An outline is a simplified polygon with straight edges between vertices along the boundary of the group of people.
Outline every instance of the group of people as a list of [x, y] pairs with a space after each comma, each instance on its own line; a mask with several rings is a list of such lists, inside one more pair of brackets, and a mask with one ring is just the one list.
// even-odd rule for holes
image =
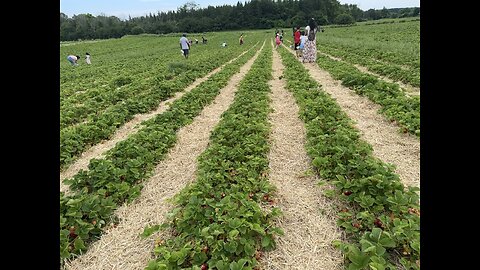
[[[181, 51], [182, 55], [187, 59], [189, 54], [190, 48], [192, 44], [192, 41], [189, 41], [186, 33], [183, 33], [179, 43], [180, 43]], [[244, 43], [244, 35], [243, 32], [240, 36], [239, 41], [240, 45], [243, 45]], [[202, 42], [203, 44], [207, 44], [207, 39], [202, 36]], [[227, 47], [227, 44], [225, 40], [221, 45], [221, 47]], [[195, 38], [195, 43], [198, 44], [198, 40], [196, 39]]]
[[[68, 54], [67, 59], [73, 66], [78, 66], [78, 61], [80, 58], [80, 56], [76, 55], [69, 55]], [[87, 64], [91, 64], [91, 57], [89, 53], [87, 52], [85, 56], [85, 61]]]
[[[193, 42], [190, 40], [188, 40], [187, 35], [186, 33], [183, 33], [179, 43], [180, 43], [181, 51], [182, 55], [187, 59], [188, 57], [190, 48]], [[203, 35], [202, 37], [202, 44], [207, 44], [207, 40], [208, 41]], [[198, 38], [197, 40], [195, 37], [195, 44], [199, 44]]]
[[[316, 34], [319, 28], [313, 17], [311, 18], [308, 25], [306, 26], [304, 31], [300, 31], [300, 27], [294, 28], [294, 49], [297, 51], [296, 56], [302, 58], [302, 62], [316, 62]], [[187, 34], [183, 33], [179, 43], [180, 45], [182, 55], [187, 59], [189, 54], [190, 49], [192, 42], [187, 39]], [[275, 38], [276, 48], [278, 48], [283, 42], [283, 37], [284, 33], [283, 30], [276, 30]], [[68, 55], [67, 59], [72, 65], [77, 66], [80, 58], [78, 55]], [[87, 64], [91, 64], [91, 55], [87, 52], [85, 56], [85, 61]], [[244, 36], [243, 32], [240, 36], [239, 41], [240, 45], [244, 45]], [[207, 43], [207, 39], [202, 36], [202, 43], [205, 44]], [[226, 42], [221, 43], [222, 48], [227, 46]], [[195, 43], [198, 44], [198, 39], [195, 39]]]
[[304, 31], [300, 31], [300, 27], [297, 26], [294, 32], [294, 48], [297, 52], [296, 53], [297, 57], [301, 57], [303, 63], [308, 63], [315, 62], [317, 54], [316, 45], [316, 35], [319, 28], [314, 18], [311, 18], [309, 22]]

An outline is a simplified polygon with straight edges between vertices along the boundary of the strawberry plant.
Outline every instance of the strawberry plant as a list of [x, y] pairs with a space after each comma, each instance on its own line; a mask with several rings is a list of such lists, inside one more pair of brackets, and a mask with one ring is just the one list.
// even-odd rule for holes
[[392, 166], [384, 163], [372, 156], [372, 147], [360, 140], [358, 132], [353, 127], [352, 122], [329, 95], [325, 94], [313, 79], [309, 77], [303, 66], [288, 52], [283, 47], [280, 51], [284, 63], [288, 89], [293, 93], [300, 107], [300, 116], [305, 122], [307, 130], [307, 152], [312, 159], [312, 164], [321, 177], [330, 181], [336, 188], [330, 195], [335, 196], [349, 206], [338, 213], [338, 225], [345, 229], [348, 242], [335, 241], [334, 245], [344, 252], [349, 269], [395, 269], [398, 264], [409, 269], [419, 269], [420, 245], [419, 218], [419, 201], [418, 188], [405, 188], [401, 183]]
[[372, 75], [363, 73], [351, 65], [347, 63], [333, 60], [326, 56], [318, 55], [317, 62], [320, 67], [330, 72], [335, 79], [341, 80], [343, 84], [361, 95], [367, 96], [372, 101], [382, 106], [380, 112], [384, 114], [389, 120], [395, 121], [399, 124], [401, 132], [407, 132], [420, 137], [420, 100], [418, 96], [412, 97], [407, 97], [397, 84], [385, 82]]

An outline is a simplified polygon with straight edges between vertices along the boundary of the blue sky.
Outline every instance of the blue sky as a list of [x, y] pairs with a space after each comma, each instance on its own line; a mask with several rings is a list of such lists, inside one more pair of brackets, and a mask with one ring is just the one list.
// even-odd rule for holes
[[[133, 17], [140, 16], [150, 13], [156, 13], [160, 11], [176, 10], [180, 6], [191, 0], [60, 0], [60, 11], [71, 17], [77, 14], [89, 13], [95, 16], [101, 15], [116, 16], [122, 19], [127, 19], [129, 14]], [[364, 11], [372, 8], [376, 9], [380, 9], [384, 7], [389, 8], [416, 7], [420, 7], [420, 0], [340, 0], [340, 4], [355, 4]], [[238, 2], [247, 2], [242, 0], [194, 0], [194, 2], [202, 7], [223, 5], [225, 4], [234, 5]]]

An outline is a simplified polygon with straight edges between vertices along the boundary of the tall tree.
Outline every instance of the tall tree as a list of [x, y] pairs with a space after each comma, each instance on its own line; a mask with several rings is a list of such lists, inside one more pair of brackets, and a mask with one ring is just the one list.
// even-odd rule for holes
[[150, 33], [155, 34], [163, 34], [182, 31], [193, 32], [201, 32], [246, 29], [273, 28], [290, 28], [296, 26], [305, 26], [310, 18], [314, 16], [320, 25], [327, 25], [335, 22], [339, 15], [343, 14], [340, 18], [342, 22], [358, 21], [363, 20], [373, 20], [388, 17], [395, 17], [418, 16], [420, 12], [420, 8], [389, 9], [361, 11], [356, 5], [348, 4], [341, 5], [338, 0], [253, 0], [243, 3], [239, 1], [234, 5], [209, 6], [201, 9], [198, 4], [193, 1], [189, 1], [179, 7], [174, 11], [151, 13], [145, 16], [135, 17], [128, 16], [128, 20], [123, 21], [114, 16], [101, 15], [96, 17], [90, 14], [79, 14], [69, 18], [65, 13], [60, 13], [60, 40], [69, 40], [119, 37], [126, 34]]

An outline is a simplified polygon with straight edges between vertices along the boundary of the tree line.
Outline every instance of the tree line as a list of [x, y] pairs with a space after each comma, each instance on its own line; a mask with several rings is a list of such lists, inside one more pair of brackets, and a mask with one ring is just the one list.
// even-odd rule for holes
[[133, 35], [145, 33], [154, 34], [166, 34], [176, 32], [188, 32], [193, 33], [250, 29], [290, 28], [296, 26], [304, 26], [312, 16], [320, 25], [341, 24], [352, 24], [356, 22], [386, 18], [393, 18], [412, 17], [420, 15], [420, 7], [388, 9], [384, 8], [379, 10], [371, 9], [364, 11], [360, 9], [354, 4], [341, 4], [336, 0], [252, 0], [244, 3], [239, 2], [235, 5], [209, 6], [205, 8], [201, 8], [193, 1], [185, 3], [174, 11], [151, 13], [144, 16], [130, 18], [123, 20], [114, 16], [79, 14], [69, 18], [65, 13], [60, 13], [60, 41], [95, 39], [118, 38], [124, 35]]

